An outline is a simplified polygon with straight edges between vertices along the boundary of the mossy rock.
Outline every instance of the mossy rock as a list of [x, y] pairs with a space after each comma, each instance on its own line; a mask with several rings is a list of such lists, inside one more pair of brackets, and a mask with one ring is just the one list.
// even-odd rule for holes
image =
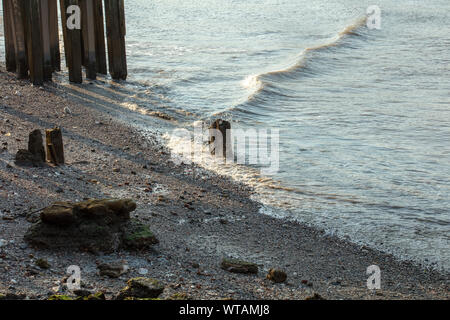
[[123, 242], [124, 246], [130, 249], [148, 249], [153, 245], [159, 243], [159, 240], [155, 236], [148, 226], [138, 222], [131, 222], [125, 227], [123, 238]]
[[184, 293], [175, 293], [166, 299], [169, 300], [193, 300], [188, 294]]
[[73, 298], [65, 295], [54, 295], [50, 296], [47, 300], [54, 301], [67, 301], [74, 300]]
[[49, 269], [50, 267], [50, 265], [47, 260], [41, 258], [37, 260], [36, 259], [35, 265], [42, 269]]
[[253, 274], [257, 274], [258, 272], [258, 266], [254, 263], [244, 261], [236, 259], [223, 258], [221, 265], [222, 269], [232, 273]]
[[87, 296], [78, 297], [76, 300], [77, 300], [92, 301], [90, 300], [97, 301], [106, 300], [105, 294], [102, 292], [97, 292], [99, 293], [91, 294]]
[[136, 209], [136, 204], [133, 200], [129, 199], [105, 199], [101, 200], [97, 199], [92, 199], [76, 204], [74, 207], [74, 212], [77, 216], [90, 219], [103, 218], [108, 217], [113, 220], [119, 219], [126, 220], [130, 220], [130, 213]]
[[116, 298], [118, 300], [123, 300], [127, 298], [148, 299], [153, 299], [157, 298], [161, 295], [164, 290], [164, 285], [160, 281], [150, 278], [139, 277], [137, 278], [133, 278], [127, 281], [127, 287], [126, 287], [120, 291]]
[[125, 301], [160, 301], [163, 299], [157, 298], [140, 298], [129, 297], [122, 299]]
[[147, 227], [137, 222], [130, 220], [130, 212], [136, 209], [136, 203], [130, 199], [108, 199], [102, 200], [92, 199], [80, 203], [58, 202], [43, 210], [40, 221], [31, 226], [24, 237], [27, 242], [35, 246], [51, 249], [77, 249], [109, 253], [114, 252], [124, 247], [141, 249], [146, 248], [158, 241]]

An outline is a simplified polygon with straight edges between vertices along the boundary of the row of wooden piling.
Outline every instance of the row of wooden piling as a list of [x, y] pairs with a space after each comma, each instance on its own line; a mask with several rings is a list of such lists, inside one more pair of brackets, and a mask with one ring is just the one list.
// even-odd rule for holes
[[[82, 83], [82, 70], [84, 66], [87, 79], [96, 79], [97, 74], [107, 74], [107, 64], [105, 38], [105, 30], [107, 40], [109, 72], [114, 80], [125, 80], [127, 76], [126, 49], [125, 44], [125, 17], [124, 0], [90, 0], [59, 0], [60, 13], [66, 62], [69, 74], [69, 81], [76, 83]], [[61, 70], [60, 47], [57, 0], [3, 0], [3, 12], [6, 67], [8, 71], [17, 73], [19, 78], [30, 78], [33, 84], [40, 85], [44, 82], [52, 80], [52, 72]], [[81, 10], [81, 29], [68, 29], [67, 20], [70, 16], [67, 12], [68, 8], [74, 5], [78, 6]]]

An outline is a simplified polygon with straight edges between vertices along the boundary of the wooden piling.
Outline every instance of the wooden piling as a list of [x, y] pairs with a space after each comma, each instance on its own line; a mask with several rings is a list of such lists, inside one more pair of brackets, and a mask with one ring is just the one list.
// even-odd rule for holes
[[66, 64], [69, 70], [69, 81], [76, 83], [82, 83], [82, 65], [81, 60], [82, 56], [81, 47], [81, 34], [80, 30], [75, 29], [71, 30], [67, 28], [67, 8], [72, 5], [76, 5], [79, 6], [79, 0], [60, 0], [61, 16], [63, 32], [65, 51], [66, 60]]
[[87, 78], [92, 79], [96, 79], [96, 74], [97, 70], [96, 63], [96, 50], [95, 29], [95, 25], [94, 4], [92, 0], [80, 0], [80, 3], [82, 11], [82, 29], [83, 49], [84, 65], [86, 69], [86, 74]]
[[44, 80], [48, 81], [52, 79], [52, 75], [53, 69], [51, 52], [50, 37], [50, 15], [49, 0], [40, 0], [41, 26], [41, 33], [43, 56], [43, 66]]
[[[124, 0], [104, 0], [104, 6], [102, 0], [59, 0], [61, 11], [66, 63], [69, 70], [69, 78], [71, 82], [82, 83], [82, 65], [86, 66], [86, 74], [88, 78], [95, 80], [97, 73], [106, 74], [108, 70], [106, 54], [104, 16], [106, 16], [106, 32], [108, 47], [109, 72], [114, 80], [127, 79], [127, 69], [125, 39], [126, 34]], [[3, 9], [6, 67], [8, 71], [16, 71], [20, 78], [24, 78], [29, 75], [33, 84], [40, 85], [46, 80], [51, 80], [53, 72], [61, 70], [57, 0], [2, 0]], [[68, 29], [67, 20], [74, 12], [66, 12], [70, 6], [75, 6], [81, 9], [82, 30], [78, 29]]]
[[[220, 154], [219, 148], [222, 148], [221, 153], [223, 157], [228, 158], [230, 157], [230, 152], [232, 152], [232, 147], [231, 143], [233, 142], [228, 139], [228, 133], [227, 131], [231, 130], [231, 123], [224, 120], [219, 119], [214, 121], [210, 127], [210, 136], [209, 140], [210, 146], [210, 150], [213, 155], [217, 155]], [[216, 140], [217, 131], [220, 132], [221, 139]]]
[[97, 72], [106, 75], [107, 73], [106, 51], [105, 38], [105, 33], [103, 9], [103, 5], [102, 0], [92, 0], [94, 4], [94, 9], [95, 31], [95, 36], [96, 48], [95, 46]]
[[29, 65], [30, 77], [31, 80], [34, 85], [42, 85], [44, 81], [43, 47], [42, 38], [41, 15], [40, 0], [26, 0], [25, 6], [26, 20], [25, 24], [26, 26], [27, 48]]
[[12, 14], [11, 15], [12, 5], [11, 0], [3, 0], [3, 21], [4, 29], [5, 51], [6, 67], [7, 71], [12, 72], [16, 72], [16, 61], [14, 41], [14, 35], [12, 27], [13, 27]]
[[109, 70], [112, 78], [116, 80], [126, 80], [127, 76], [127, 68], [126, 55], [125, 38], [126, 30], [125, 25], [124, 2], [123, 0], [105, 0], [106, 30], [107, 35]]
[[19, 78], [26, 78], [28, 75], [28, 65], [27, 46], [25, 24], [25, 5], [28, 4], [27, 0], [9, 0], [10, 9], [10, 16], [9, 18], [12, 23], [11, 28], [14, 35], [13, 38], [15, 50], [16, 71]]
[[58, 15], [57, 0], [48, 0], [49, 8], [49, 30], [51, 60], [52, 63], [53, 71], [60, 71], [61, 69], [60, 47], [59, 40], [59, 34]]

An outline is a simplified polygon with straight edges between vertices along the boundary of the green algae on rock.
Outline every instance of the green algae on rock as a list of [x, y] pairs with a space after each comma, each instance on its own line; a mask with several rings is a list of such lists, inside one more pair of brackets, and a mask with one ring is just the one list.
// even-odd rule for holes
[[126, 287], [120, 291], [116, 298], [118, 300], [123, 300], [127, 298], [146, 299], [154, 299], [161, 295], [164, 290], [164, 285], [160, 281], [149, 278], [140, 277], [136, 278], [133, 278], [127, 281], [127, 287]]
[[130, 249], [144, 249], [148, 248], [153, 245], [159, 243], [158, 239], [154, 235], [151, 231], [148, 226], [141, 223], [135, 222], [130, 222], [125, 228], [123, 239], [124, 246]]
[[50, 265], [47, 260], [41, 258], [36, 260], [35, 265], [42, 269], [49, 269], [50, 267]]
[[50, 296], [47, 300], [54, 301], [68, 301], [75, 300], [72, 297], [64, 295], [54, 295]]

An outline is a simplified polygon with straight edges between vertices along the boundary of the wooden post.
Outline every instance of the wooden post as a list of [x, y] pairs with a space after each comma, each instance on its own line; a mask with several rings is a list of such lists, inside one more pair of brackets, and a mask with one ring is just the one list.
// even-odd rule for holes
[[59, 40], [59, 33], [57, 4], [57, 0], [48, 0], [49, 6], [49, 23], [50, 35], [49, 33], [50, 41], [50, 49], [53, 71], [60, 71], [61, 69], [60, 47]]
[[27, 48], [27, 44], [25, 30], [25, 25], [26, 21], [24, 11], [25, 13], [25, 6], [27, 0], [10, 0], [10, 16], [9, 18], [12, 23], [11, 26], [14, 37], [13, 38], [15, 50], [16, 70], [19, 78], [26, 78], [28, 75], [28, 65]]
[[86, 69], [86, 74], [89, 79], [96, 79], [96, 50], [94, 10], [94, 4], [92, 0], [80, 0], [81, 7], [82, 11], [82, 29], [83, 49], [84, 65]]
[[43, 51], [40, 12], [40, 0], [26, 0], [25, 10], [26, 14], [26, 23], [27, 47], [29, 67], [31, 81], [35, 85], [42, 85], [44, 80]]
[[[219, 149], [218, 148], [222, 147], [222, 156], [226, 158], [231, 159], [232, 155], [232, 147], [231, 143], [233, 142], [229, 140], [228, 130], [231, 130], [231, 123], [224, 120], [219, 119], [214, 121], [210, 127], [210, 137], [209, 141], [210, 145], [210, 150], [212, 154], [216, 155], [220, 154]], [[217, 130], [221, 133], [218, 140], [216, 140], [216, 136]]]
[[11, 10], [12, 12], [12, 5], [11, 0], [3, 0], [3, 21], [4, 29], [5, 51], [6, 67], [7, 71], [12, 72], [16, 72], [16, 65], [15, 48], [14, 41], [13, 24]]
[[125, 25], [124, 4], [123, 0], [105, 0], [105, 5], [106, 25], [108, 49], [109, 71], [113, 79], [117, 80], [121, 79], [126, 81], [127, 75], [127, 66], [126, 57], [125, 36], [126, 32]]
[[69, 70], [69, 82], [82, 83], [82, 67], [81, 60], [82, 56], [81, 47], [81, 34], [80, 30], [75, 29], [71, 30], [67, 28], [67, 8], [72, 5], [79, 5], [78, 0], [60, 0], [61, 15], [63, 32], [65, 49], [66, 63]]
[[64, 153], [63, 142], [61, 128], [56, 128], [54, 129], [46, 129], [46, 138], [47, 160], [56, 165], [65, 164]]
[[53, 69], [51, 52], [50, 43], [50, 21], [49, 0], [40, 0], [41, 22], [42, 43], [43, 57], [43, 62], [44, 80], [52, 80], [52, 75]]
[[103, 5], [102, 0], [92, 0], [94, 3], [94, 9], [95, 31], [95, 36], [96, 46], [95, 50], [96, 54], [96, 64], [98, 73], [106, 75], [107, 73], [106, 50], [105, 41], [104, 24]]

